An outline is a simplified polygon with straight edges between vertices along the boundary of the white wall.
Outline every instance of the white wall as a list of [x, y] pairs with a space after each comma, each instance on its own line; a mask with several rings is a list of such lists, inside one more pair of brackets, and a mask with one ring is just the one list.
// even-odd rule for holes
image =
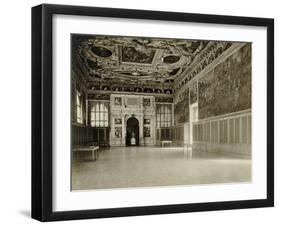
[[[43, 2], [34, 0], [23, 1], [19, 0], [12, 1], [10, 0], [1, 2], [1, 33], [0, 37], [1, 49], [0, 55], [1, 69], [0, 97], [1, 109], [1, 147], [0, 174], [1, 178], [0, 193], [0, 224], [5, 226], [14, 225], [38, 225], [38, 222], [29, 218], [30, 210], [30, 158], [31, 154], [30, 133], [30, 98], [31, 94], [30, 87], [30, 26], [31, 22], [30, 13], [30, 7]], [[276, 90], [276, 114], [280, 117], [275, 121], [276, 135], [276, 180], [276, 208], [270, 208], [226, 211], [180, 214], [123, 218], [62, 222], [51, 224], [58, 225], [141, 225], [224, 225], [233, 226], [242, 225], [277, 225], [276, 221], [280, 221], [281, 203], [280, 193], [281, 189], [281, 164], [279, 164], [281, 143], [281, 139], [277, 139], [281, 134], [281, 107], [280, 103], [281, 89]], [[231, 1], [219, 0], [205, 1], [199, 0], [195, 1], [181, 0], [166, 1], [160, 0], [123, 1], [109, 0], [64, 0], [56, 1], [52, 0], [46, 2], [59, 4], [90, 5], [109, 7], [132, 8], [200, 13], [225, 14], [264, 17], [273, 17], [277, 20], [275, 25], [276, 31], [276, 62], [280, 61], [281, 20], [280, 7], [277, 0], [258, 1], [249, 1], [241, 0]], [[276, 84], [280, 84], [281, 80], [280, 76], [281, 72], [280, 64], [276, 64]]]

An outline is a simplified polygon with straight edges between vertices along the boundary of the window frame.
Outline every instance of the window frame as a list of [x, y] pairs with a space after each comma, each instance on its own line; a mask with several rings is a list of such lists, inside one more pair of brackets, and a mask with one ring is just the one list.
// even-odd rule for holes
[[172, 126], [172, 115], [173, 117], [172, 110], [172, 105], [170, 104], [156, 104], [156, 127], [159, 128], [171, 128]]
[[[89, 100], [90, 104], [89, 105], [89, 124], [91, 127], [98, 128], [108, 128], [109, 126], [109, 104], [107, 101], [95, 100]], [[93, 119], [93, 115], [97, 116], [98, 114], [98, 119]], [[94, 106], [98, 106], [98, 111], [96, 107], [93, 111]], [[101, 106], [103, 106], [103, 110], [100, 109], [102, 109]], [[107, 110], [104, 109], [108, 108], [107, 109]]]

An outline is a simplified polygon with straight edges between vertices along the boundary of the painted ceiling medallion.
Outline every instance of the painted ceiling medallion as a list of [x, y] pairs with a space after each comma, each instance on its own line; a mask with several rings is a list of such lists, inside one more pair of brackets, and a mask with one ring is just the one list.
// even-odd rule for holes
[[181, 68], [176, 68], [174, 69], [168, 73], [172, 76], [175, 75], [179, 72]]
[[164, 63], [171, 64], [178, 62], [180, 60], [180, 56], [174, 55], [170, 55], [165, 57], [164, 56], [163, 61]]
[[95, 46], [91, 48], [91, 51], [96, 55], [100, 57], [110, 57], [112, 54], [112, 52], [106, 48], [102, 47]]
[[123, 46], [122, 51], [122, 62], [127, 62], [143, 64], [151, 64], [156, 51], [152, 49], [149, 48], [139, 47]]

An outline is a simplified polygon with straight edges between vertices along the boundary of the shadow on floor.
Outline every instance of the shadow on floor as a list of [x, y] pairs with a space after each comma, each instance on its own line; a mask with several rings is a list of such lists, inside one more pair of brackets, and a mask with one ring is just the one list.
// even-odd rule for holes
[[25, 217], [30, 218], [31, 216], [31, 211], [29, 210], [19, 210], [19, 214]]

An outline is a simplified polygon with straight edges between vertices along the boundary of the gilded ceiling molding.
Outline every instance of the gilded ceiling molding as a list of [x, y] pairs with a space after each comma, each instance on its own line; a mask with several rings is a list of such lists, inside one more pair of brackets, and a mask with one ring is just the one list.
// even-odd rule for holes
[[83, 68], [83, 73], [88, 80], [94, 82], [105, 82], [109, 80], [115, 83], [122, 83], [126, 84], [130, 83], [143, 85], [148, 84], [154, 84], [155, 87], [159, 87], [159, 84], [169, 84], [172, 89], [175, 78], [185, 71], [185, 70], [201, 53], [210, 41], [196, 40], [165, 39], [159, 38], [118, 37], [116, 36], [88, 36], [78, 35], [72, 39], [76, 48], [77, 58], [73, 58], [79, 66]]
[[187, 40], [175, 39], [127, 37], [95, 35], [74, 35], [72, 38], [73, 51], [72, 58], [74, 70], [79, 74], [84, 81], [88, 90], [140, 93], [161, 94], [173, 94], [179, 91], [195, 78], [199, 74], [215, 62], [225, 52], [238, 43], [221, 41]]

